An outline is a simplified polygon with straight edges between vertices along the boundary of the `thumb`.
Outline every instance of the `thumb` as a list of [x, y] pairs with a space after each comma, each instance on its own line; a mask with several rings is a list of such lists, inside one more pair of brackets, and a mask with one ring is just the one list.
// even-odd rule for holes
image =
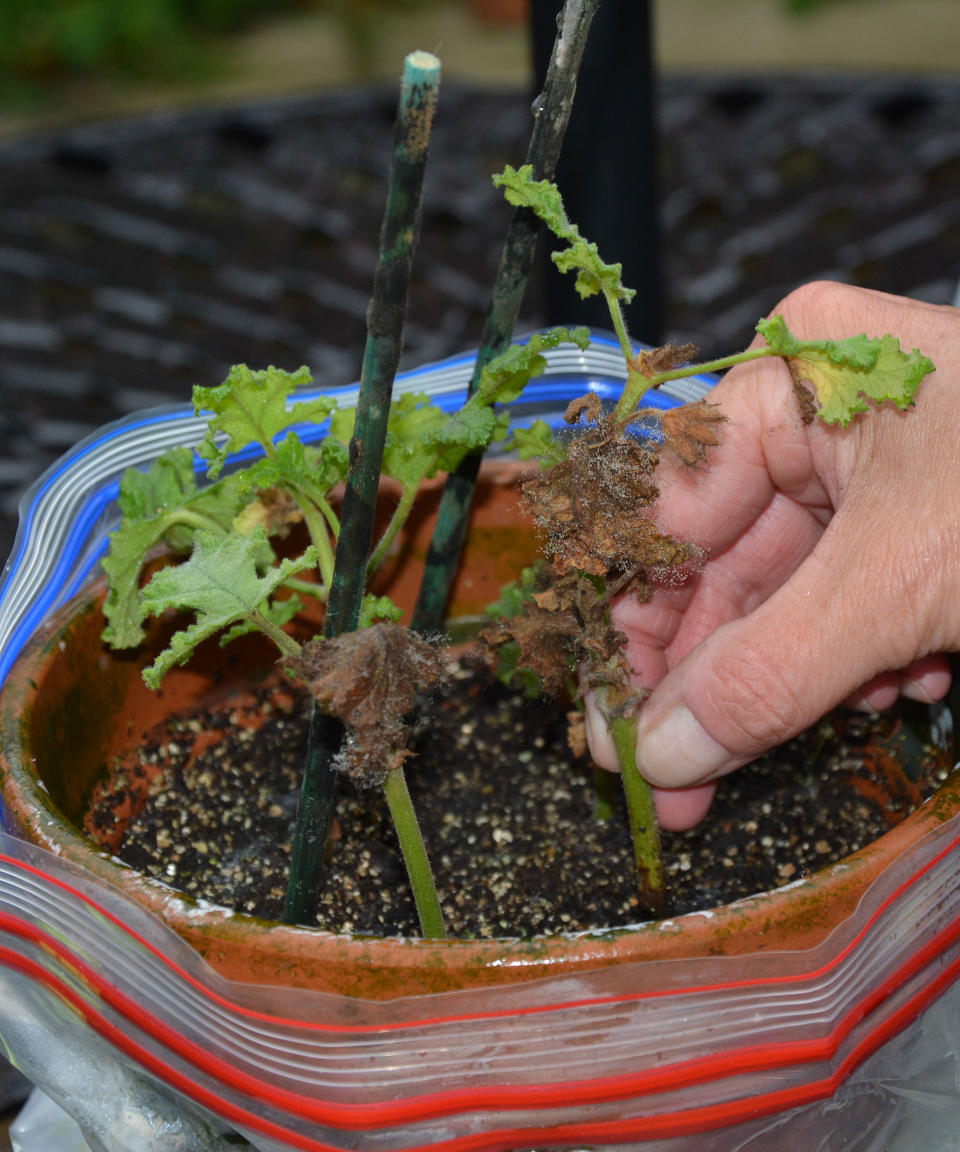
[[666, 675], [646, 702], [638, 721], [638, 759], [642, 773], [655, 785], [665, 788], [686, 788], [714, 780], [803, 731], [883, 670], [906, 667], [918, 652], [888, 650], [896, 643], [910, 643], [903, 629], [892, 629], [869, 608], [879, 600], [869, 594], [870, 576], [864, 583], [847, 556], [846, 563], [829, 562], [831, 526], [820, 542], [828, 547], [815, 549], [787, 582], [747, 616], [720, 626]]

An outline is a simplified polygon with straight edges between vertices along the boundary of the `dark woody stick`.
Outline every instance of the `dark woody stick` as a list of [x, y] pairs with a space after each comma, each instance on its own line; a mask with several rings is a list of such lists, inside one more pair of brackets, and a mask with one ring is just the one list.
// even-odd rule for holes
[[[542, 94], [535, 101], [533, 130], [526, 158], [536, 180], [553, 178], [574, 99], [578, 72], [598, 0], [567, 0], [558, 21], [558, 31]], [[442, 631], [450, 590], [457, 570], [481, 456], [477, 454], [467, 456], [458, 469], [447, 478], [413, 620], [413, 628], [428, 633]], [[469, 389], [472, 394], [478, 385], [483, 368], [510, 344], [534, 256], [540, 221], [529, 208], [517, 208], [508, 231]]]
[[[413, 52], [405, 60], [387, 202], [380, 238], [380, 252], [371, 300], [354, 435], [349, 446], [350, 463], [341, 514], [341, 526], [325, 620], [325, 636], [329, 639], [357, 627], [364, 592], [367, 557], [371, 546], [375, 508], [393, 385], [400, 357], [411, 269], [418, 231], [422, 185], [440, 78], [440, 61], [427, 52]], [[341, 745], [341, 723], [314, 706], [283, 917], [288, 923], [308, 923], [314, 918], [324, 850], [332, 814], [334, 776], [331, 761]]]

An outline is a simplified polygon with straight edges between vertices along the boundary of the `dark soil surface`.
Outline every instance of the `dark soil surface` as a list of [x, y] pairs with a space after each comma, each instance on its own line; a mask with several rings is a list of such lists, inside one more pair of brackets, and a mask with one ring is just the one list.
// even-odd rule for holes
[[[467, 665], [453, 666], [448, 684], [433, 700], [421, 725], [407, 775], [435, 870], [449, 933], [460, 936], [530, 935], [632, 924], [645, 918], [631, 879], [631, 852], [619, 786], [614, 792], [619, 809], [609, 823], [595, 820], [592, 771], [585, 759], [573, 760], [567, 747], [565, 708], [556, 702], [531, 703]], [[156, 746], [138, 751], [133, 772], [120, 772], [102, 789], [87, 826], [125, 861], [189, 894], [267, 918], [280, 917], [306, 730], [306, 707], [283, 690], [269, 700], [267, 720], [259, 732], [244, 721], [247, 712], [219, 710], [176, 724]], [[663, 835], [671, 915], [715, 906], [796, 880], [870, 843], [914, 808], [947, 775], [948, 765], [899, 717], [871, 718], [845, 712], [722, 782], [708, 821], [688, 833]], [[331, 931], [417, 934], [418, 928], [402, 862], [379, 789], [359, 791], [343, 778], [338, 795], [336, 834], [318, 922]], [[141, 809], [117, 847], [113, 810], [132, 796]], [[909, 779], [895, 766], [901, 758], [912, 765]]]

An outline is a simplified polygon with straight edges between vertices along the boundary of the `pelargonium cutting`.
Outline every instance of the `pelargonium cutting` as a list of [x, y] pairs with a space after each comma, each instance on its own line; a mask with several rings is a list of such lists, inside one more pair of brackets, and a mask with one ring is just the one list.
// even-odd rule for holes
[[[606, 410], [591, 393], [568, 406], [568, 433], [556, 434], [544, 421], [511, 430], [509, 408], [546, 364], [544, 352], [563, 343], [588, 344], [586, 329], [553, 329], [507, 349], [483, 369], [479, 386], [454, 413], [446, 413], [425, 395], [401, 395], [390, 407], [381, 471], [395, 492], [392, 516], [366, 557], [367, 580], [387, 556], [425, 480], [455, 470], [463, 459], [495, 443], [532, 464], [521, 495], [544, 532], [544, 561], [508, 589], [485, 638], [513, 672], [524, 668], [542, 691], [592, 692], [611, 728], [621, 763], [643, 901], [654, 915], [663, 905], [663, 875], [650, 791], [635, 760], [635, 725], [646, 691], [636, 686], [609, 609], [615, 596], [651, 597], [665, 573], [679, 574], [697, 558], [695, 546], [669, 537], [656, 524], [657, 467], [662, 451], [671, 452], [690, 468], [709, 469], [710, 452], [722, 451], [724, 415], [704, 400], [665, 411], [643, 405], [645, 393], [667, 381], [767, 356], [783, 356], [791, 368], [804, 418], [845, 425], [873, 401], [908, 408], [932, 363], [918, 351], [904, 353], [893, 337], [800, 342], [777, 315], [758, 324], [764, 344], [706, 364], [691, 363], [692, 347], [635, 350], [623, 324], [621, 306], [631, 295], [616, 264], [607, 264], [567, 218], [556, 186], [509, 167], [496, 180], [512, 203], [530, 207], [568, 246], [553, 257], [562, 270], [575, 272], [580, 293], [604, 295], [624, 357], [627, 379], [617, 404]], [[401, 612], [385, 597], [365, 594], [359, 629], [334, 638], [294, 639], [291, 626], [307, 597], [323, 602], [329, 595], [341, 526], [338, 496], [347, 475], [356, 410], [339, 407], [334, 397], [309, 395], [309, 372], [235, 367], [220, 387], [194, 389], [194, 406], [209, 416], [208, 430], [197, 449], [206, 474], [198, 483], [191, 449], [169, 451], [145, 473], [130, 471], [120, 487], [122, 519], [103, 565], [110, 582], [105, 639], [116, 648], [139, 644], [145, 618], [172, 610], [193, 615], [143, 676], [155, 688], [170, 668], [189, 659], [199, 642], [218, 634], [224, 644], [253, 629], [272, 639], [285, 670], [347, 727], [336, 767], [383, 788], [398, 830], [425, 935], [442, 936], [444, 928], [428, 858], [407, 793], [403, 770], [408, 757], [404, 720], [416, 691], [428, 689], [442, 672], [435, 642], [397, 624]], [[143, 568], [161, 544], [168, 558], [141, 588]], [[289, 555], [290, 530], [301, 523], [307, 545]]]

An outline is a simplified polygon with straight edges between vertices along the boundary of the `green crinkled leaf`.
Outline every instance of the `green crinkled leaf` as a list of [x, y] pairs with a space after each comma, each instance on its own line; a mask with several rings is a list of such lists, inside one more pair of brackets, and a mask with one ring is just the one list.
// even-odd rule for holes
[[356, 411], [355, 407], [334, 410], [330, 417], [330, 436], [344, 446], [348, 445], [353, 435], [356, 421]]
[[506, 445], [507, 450], [516, 452], [520, 460], [539, 460], [544, 467], [549, 467], [566, 457], [566, 449], [563, 443], [554, 433], [545, 420], [537, 419], [528, 428], [514, 427], [511, 438]]
[[121, 480], [118, 498], [118, 506], [125, 519], [135, 521], [151, 520], [160, 512], [178, 506], [197, 489], [193, 464], [194, 454], [189, 448], [176, 448], [157, 458], [146, 472], [131, 468], [127, 470]]
[[449, 418], [427, 395], [418, 393], [402, 395], [393, 400], [389, 416], [382, 466], [383, 474], [399, 481], [405, 488], [418, 485], [422, 479], [435, 475], [439, 465], [431, 456], [430, 446], [436, 433], [445, 427]]
[[[391, 405], [381, 468], [382, 474], [400, 482], [404, 488], [414, 488], [424, 479], [434, 476], [440, 467], [433, 449], [434, 435], [442, 430], [451, 418], [424, 393], [409, 393], [395, 397]], [[348, 444], [354, 432], [356, 412], [353, 408], [339, 410], [331, 416], [331, 435], [344, 445]]]
[[579, 238], [569, 249], [553, 253], [551, 259], [562, 273], [577, 271], [575, 287], [581, 298], [588, 298], [599, 293], [629, 303], [635, 295], [635, 290], [627, 288], [622, 284], [622, 267], [621, 263], [607, 264], [600, 257], [596, 244]]
[[399, 622], [403, 615], [403, 611], [387, 596], [376, 596], [368, 593], [364, 595], [361, 604], [358, 626], [360, 628], [366, 628], [376, 623], [385, 621], [395, 623]]
[[243, 503], [236, 478], [229, 477], [203, 489], [196, 489], [192, 450], [179, 447], [156, 459], [147, 472], [129, 468], [121, 481], [118, 502], [124, 519], [110, 537], [110, 547], [101, 564], [109, 583], [104, 608], [107, 624], [103, 634], [104, 641], [117, 648], [135, 647], [143, 640], [142, 613], [139, 586], [140, 574], [150, 552], [163, 542], [178, 552], [190, 551], [197, 529], [227, 532]]
[[486, 614], [494, 618], [510, 619], [520, 614], [525, 604], [531, 601], [536, 590], [537, 580], [537, 570], [533, 567], [525, 567], [521, 571], [519, 580], [502, 585], [498, 599], [486, 607]]
[[[260, 606], [260, 611], [263, 616], [276, 626], [281, 628], [294, 619], [304, 606], [298, 595], [292, 595], [283, 599], [274, 599]], [[251, 620], [245, 620], [238, 623], [231, 628], [221, 637], [220, 644], [223, 647], [242, 636], [258, 630], [256, 625]]]
[[194, 386], [193, 395], [194, 411], [212, 413], [206, 434], [198, 450], [202, 458], [207, 461], [210, 477], [216, 477], [228, 456], [252, 444], [260, 445], [269, 455], [277, 437], [295, 424], [324, 421], [336, 409], [336, 400], [323, 396], [288, 406], [289, 397], [297, 389], [311, 384], [310, 372], [305, 366], [292, 373], [273, 367], [254, 372], [245, 365], [236, 365], [231, 369], [225, 382], [217, 387]]
[[[514, 638], [497, 647], [493, 675], [507, 686], [522, 690], [525, 696], [532, 699], [542, 695], [543, 685], [536, 673], [522, 663], [523, 655], [521, 646]], [[537, 573], [534, 567], [526, 567], [521, 570], [520, 579], [502, 586], [498, 600], [486, 607], [486, 614], [495, 619], [511, 620], [521, 615], [526, 604], [531, 602], [537, 586]]]
[[502, 403], [511, 403], [518, 399], [531, 379], [542, 374], [548, 364], [542, 352], [564, 344], [573, 344], [584, 351], [590, 344], [590, 330], [583, 326], [574, 328], [559, 327], [543, 332], [533, 333], [525, 344], [513, 344], [484, 367], [477, 392], [482, 402], [487, 404]]
[[327, 438], [318, 446], [304, 445], [295, 432], [289, 432], [276, 446], [272, 453], [253, 462], [242, 471], [240, 484], [246, 493], [278, 487], [293, 491], [311, 492], [323, 496], [346, 477], [348, 463], [347, 450], [338, 441]]
[[537, 181], [532, 178], [532, 166], [526, 165], [517, 170], [508, 165], [503, 173], [493, 177], [495, 186], [503, 189], [505, 197], [512, 205], [531, 208], [559, 239], [564, 240], [569, 244], [569, 248], [552, 254], [553, 261], [561, 272], [577, 271], [576, 288], [582, 299], [601, 292], [610, 300], [630, 303], [636, 292], [624, 286], [621, 279], [622, 268], [621, 264], [607, 264], [600, 258], [596, 244], [588, 242], [580, 233], [576, 225], [568, 220], [558, 189], [549, 180]]
[[492, 440], [500, 425], [497, 414], [491, 409], [482, 405], [475, 395], [440, 428], [431, 434], [427, 441], [429, 448], [436, 453], [437, 468], [449, 472], [454, 470], [468, 453], [485, 449]]
[[170, 644], [143, 674], [147, 685], [155, 689], [170, 668], [189, 659], [200, 642], [239, 621], [249, 619], [254, 610], [261, 610], [289, 577], [316, 562], [316, 549], [311, 546], [298, 558], [285, 560], [260, 576], [257, 557], [266, 539], [265, 531], [258, 526], [247, 536], [217, 536], [199, 531], [191, 558], [181, 564], [162, 569], [154, 575], [142, 592], [144, 615], [159, 615], [169, 609], [195, 612], [195, 623], [172, 636]]
[[512, 206], [529, 208], [561, 239], [576, 239], [579, 235], [577, 229], [569, 222], [557, 186], [548, 180], [534, 181], [532, 165], [524, 165], [518, 171], [508, 164], [502, 173], [493, 175], [494, 186], [503, 190], [506, 199]]
[[802, 341], [791, 333], [782, 316], [776, 315], [758, 323], [757, 330], [773, 350], [787, 359], [796, 380], [810, 383], [816, 391], [819, 417], [825, 422], [846, 426], [856, 413], [867, 410], [869, 400], [879, 404], [890, 400], [903, 410], [911, 406], [918, 387], [923, 378], [935, 369], [933, 362], [916, 349], [909, 353], [902, 352], [898, 339], [888, 334], [874, 339], [863, 334], [840, 340], [822, 340]]
[[145, 557], [162, 539], [167, 526], [146, 521], [124, 523], [110, 536], [110, 549], [101, 564], [108, 581], [108, 589], [103, 609], [107, 624], [102, 633], [102, 640], [115, 648], [132, 648], [138, 646], [144, 637], [139, 580]]

